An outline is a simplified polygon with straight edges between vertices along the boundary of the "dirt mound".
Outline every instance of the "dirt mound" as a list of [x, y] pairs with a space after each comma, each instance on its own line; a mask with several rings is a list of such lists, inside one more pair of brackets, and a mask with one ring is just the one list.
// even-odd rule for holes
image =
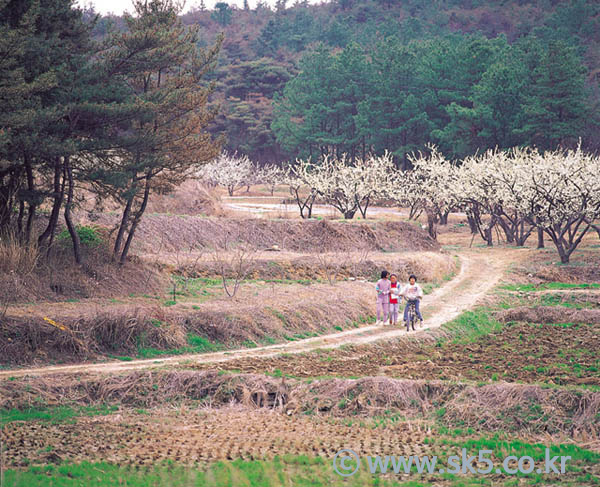
[[600, 392], [580, 391], [544, 388], [532, 385], [520, 385], [503, 383], [481, 386], [469, 386], [447, 402], [443, 420], [449, 424], [459, 424], [479, 430], [507, 431], [516, 431], [530, 433], [566, 433], [570, 436], [578, 436], [582, 434], [589, 434], [597, 439], [600, 434]]
[[600, 324], [600, 309], [573, 309], [564, 307], [550, 306], [540, 306], [538, 307], [517, 307], [501, 311], [496, 314], [497, 319], [502, 322], [518, 321], [532, 323], [579, 323]]
[[[600, 282], [600, 253], [595, 249], [587, 248], [583, 248], [572, 255], [570, 264], [563, 264], [558, 260], [558, 256], [553, 253], [549, 254], [547, 250], [539, 250], [535, 252], [529, 252], [527, 262], [515, 268], [516, 277], [518, 281], [536, 284], [551, 282], [584, 283], [595, 283]], [[553, 258], [554, 262], [548, 261]]]
[[[259, 249], [267, 249], [276, 246], [283, 250], [310, 252], [337, 251], [341, 249], [368, 249], [374, 251], [384, 251], [439, 250], [440, 245], [414, 224], [403, 222], [380, 222], [372, 223], [313, 221], [246, 219], [242, 220], [206, 218], [180, 215], [176, 216], [146, 214], [137, 231], [134, 243], [136, 251], [144, 253], [161, 251], [170, 252], [184, 251], [193, 248], [222, 248], [224, 243], [238, 242], [251, 245]], [[116, 216], [104, 214], [99, 216], [97, 222], [109, 226], [115, 226]]]
[[[273, 253], [270, 258], [259, 257], [250, 264], [251, 268], [247, 278], [271, 280], [325, 280], [335, 274], [335, 279], [345, 279], [353, 277], [362, 277], [373, 281], [377, 280], [382, 269], [387, 269], [397, 275], [400, 281], [407, 281], [410, 274], [416, 274], [421, 282], [440, 283], [458, 270], [457, 261], [449, 255], [435, 252], [422, 252], [399, 255], [395, 254], [380, 254], [364, 257], [363, 255], [347, 254], [317, 258], [313, 256]], [[203, 261], [182, 263], [174, 269], [175, 273], [191, 278], [202, 277], [207, 278], [220, 277], [220, 270], [210, 258]], [[224, 273], [229, 278], [234, 277], [232, 269], [228, 268]]]
[[146, 210], [148, 214], [157, 213], [180, 215], [225, 216], [225, 211], [221, 204], [221, 200], [217, 193], [208, 188], [199, 181], [190, 179], [181, 184], [175, 191], [167, 194], [153, 194], [149, 200], [148, 205]]
[[204, 401], [212, 407], [220, 407], [237, 403], [253, 408], [272, 408], [290, 415], [304, 413], [344, 416], [370, 416], [392, 412], [425, 418], [437, 417], [450, 426], [472, 427], [477, 430], [506, 430], [531, 434], [562, 433], [572, 436], [588, 435], [597, 439], [600, 431], [600, 392], [543, 388], [539, 386], [503, 383], [479, 386], [436, 381], [430, 382], [374, 377], [359, 379], [324, 379], [308, 383], [290, 379], [269, 377], [255, 374], [221, 374], [213, 370], [201, 372], [189, 371], [133, 372], [125, 375], [102, 377], [67, 375], [25, 378], [0, 382], [0, 409], [23, 409], [42, 404], [46, 406], [62, 404], [92, 405], [117, 403], [132, 407], [150, 407], [181, 401]]
[[[324, 285], [290, 285], [273, 297], [269, 289], [257, 290], [247, 288], [247, 298], [234, 301], [225, 298], [201, 304], [193, 312], [182, 307], [166, 309], [157, 306], [113, 305], [109, 311], [91, 307], [79, 314], [51, 315], [52, 320], [68, 329], [62, 330], [44, 320], [44, 316], [18, 316], [8, 314], [0, 323], [0, 363], [12, 365], [42, 363], [55, 360], [66, 362], [88, 360], [111, 355], [135, 356], [150, 348], [155, 354], [166, 353], [200, 352], [218, 349], [297, 340], [346, 328], [357, 327], [369, 321], [374, 306], [362, 283], [342, 283], [335, 287]], [[195, 349], [200, 345], [206, 345], [207, 349]]]
[[155, 293], [165, 288], [165, 278], [156, 266], [133, 257], [122, 266], [111, 262], [110, 251], [105, 244], [92, 248], [83, 248], [83, 265], [75, 265], [69, 246], [59, 242], [50, 256], [41, 255], [37, 248], [30, 251], [36, 254], [29, 257], [32, 264], [25, 269], [13, 260], [5, 265], [0, 265], [0, 305], [24, 302], [49, 301], [61, 301], [94, 297], [98, 298], [128, 295], [132, 293]]

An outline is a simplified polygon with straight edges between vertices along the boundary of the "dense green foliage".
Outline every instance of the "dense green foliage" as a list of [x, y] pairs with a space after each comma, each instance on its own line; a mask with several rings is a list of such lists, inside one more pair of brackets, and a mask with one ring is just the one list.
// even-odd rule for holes
[[[0, 235], [14, 234], [24, 243], [36, 238], [40, 247], [51, 251], [61, 213], [72, 241], [76, 262], [81, 262], [81, 236], [72, 221], [72, 209], [85, 198], [81, 188], [92, 189], [98, 201], [110, 195], [124, 206], [114, 248], [114, 259], [123, 263], [150, 194], [158, 190], [165, 192], [181, 181], [200, 164], [214, 158], [219, 149], [205, 129], [216, 114], [207, 104], [212, 88], [202, 79], [214, 66], [221, 41], [206, 49], [198, 49], [198, 29], [183, 26], [178, 16], [179, 8], [172, 0], [134, 1], [135, 16], [124, 16], [124, 28], [106, 33], [101, 42], [93, 41], [92, 30], [95, 25], [95, 16], [74, 7], [72, 0], [5, 0], [0, 2], [0, 173]], [[44, 228], [37, 236], [35, 221], [43, 204], [51, 210], [43, 222]]]
[[[238, 150], [261, 162], [278, 161], [294, 157], [344, 151], [354, 154], [388, 149], [394, 152], [397, 162], [406, 162], [405, 153], [424, 148], [426, 141], [438, 144], [443, 152], [456, 158], [488, 147], [533, 144], [545, 148], [576, 144], [581, 136], [584, 147], [595, 151], [599, 146], [598, 73], [600, 69], [600, 6], [593, 0], [552, 0], [492, 2], [488, 0], [413, 0], [398, 2], [383, 0], [336, 0], [318, 6], [299, 1], [285, 9], [280, 1], [274, 10], [259, 2], [254, 9], [233, 10], [228, 26], [216, 21], [216, 11], [193, 10], [183, 16], [184, 23], [201, 25], [205, 43], [224, 30], [225, 38], [219, 68], [215, 73], [217, 88], [214, 100], [224, 108], [217, 130], [226, 132], [228, 150]], [[233, 95], [229, 86], [247, 86], [246, 90]]]

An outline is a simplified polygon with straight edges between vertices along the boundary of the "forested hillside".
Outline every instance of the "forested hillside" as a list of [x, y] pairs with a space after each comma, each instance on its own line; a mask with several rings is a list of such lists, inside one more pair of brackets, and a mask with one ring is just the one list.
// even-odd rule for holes
[[[222, 106], [214, 131], [226, 133], [228, 149], [240, 151], [259, 161], [280, 161], [290, 157], [342, 152], [393, 151], [398, 161], [405, 161], [405, 153], [422, 148], [426, 142], [436, 143], [447, 153], [458, 158], [483, 147], [535, 144], [543, 148], [575, 144], [581, 136], [585, 147], [596, 149], [600, 143], [598, 132], [598, 82], [600, 78], [600, 5], [592, 0], [557, 1], [413, 0], [339, 0], [314, 6], [299, 0], [291, 6], [282, 0], [272, 9], [262, 2], [239, 9], [222, 2], [213, 10], [205, 10], [201, 2], [181, 18], [186, 25], [199, 25], [203, 44], [210, 45], [221, 31], [225, 36], [218, 67], [213, 75], [218, 84], [213, 100]], [[96, 35], [103, 35], [110, 19], [103, 18], [96, 28]]]

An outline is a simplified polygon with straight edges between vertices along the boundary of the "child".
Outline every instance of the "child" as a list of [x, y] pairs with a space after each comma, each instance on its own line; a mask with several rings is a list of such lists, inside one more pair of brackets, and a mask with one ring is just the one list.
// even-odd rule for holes
[[381, 279], [376, 283], [377, 299], [376, 303], [377, 313], [377, 320], [376, 325], [385, 325], [388, 319], [390, 297], [390, 282], [388, 279], [388, 272], [384, 269], [381, 273]]
[[399, 304], [398, 298], [402, 291], [401, 286], [398, 282], [396, 274], [391, 274], [390, 279], [390, 311], [389, 309], [390, 317], [389, 325], [396, 325], [398, 320]]
[[408, 311], [410, 303], [414, 302], [415, 306], [415, 310], [420, 321], [420, 326], [423, 327], [423, 319], [419, 307], [419, 303], [423, 296], [423, 292], [420, 286], [416, 282], [417, 279], [415, 275], [410, 275], [409, 282], [403, 290], [402, 294], [407, 301], [404, 312], [404, 323], [406, 327], [408, 319]]

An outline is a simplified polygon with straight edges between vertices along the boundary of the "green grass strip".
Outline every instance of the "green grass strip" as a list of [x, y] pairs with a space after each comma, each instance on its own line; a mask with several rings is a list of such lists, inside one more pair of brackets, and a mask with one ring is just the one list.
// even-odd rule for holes
[[551, 282], [536, 285], [534, 284], [509, 284], [501, 286], [500, 289], [512, 291], [531, 292], [542, 290], [558, 290], [581, 289], [600, 289], [600, 283], [573, 283]]
[[99, 406], [76, 406], [42, 407], [23, 410], [14, 409], [6, 410], [0, 410], [0, 424], [4, 424], [16, 421], [39, 421], [48, 422], [54, 424], [73, 421], [77, 416], [90, 416], [107, 415], [119, 409], [116, 405], [109, 406], [107, 405]]

